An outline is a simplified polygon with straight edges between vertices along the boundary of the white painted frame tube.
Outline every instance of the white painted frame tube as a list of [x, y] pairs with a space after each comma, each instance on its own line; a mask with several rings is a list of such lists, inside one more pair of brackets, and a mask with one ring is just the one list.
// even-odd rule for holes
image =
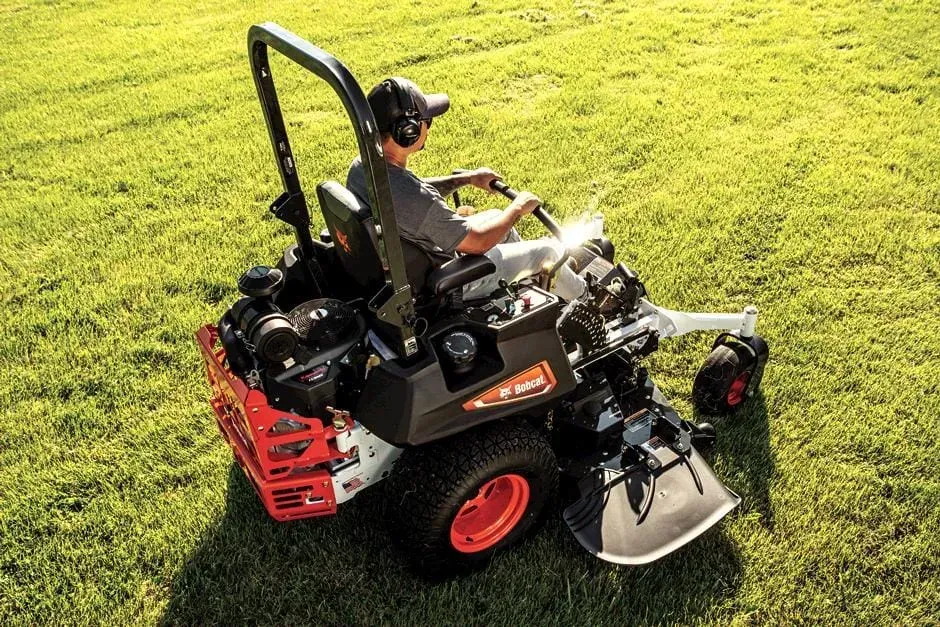
[[740, 331], [742, 338], [748, 338], [753, 336], [755, 332], [758, 314], [758, 309], [750, 304], [739, 314], [680, 312], [667, 309], [654, 305], [645, 299], [641, 299], [640, 310], [644, 315], [650, 315], [655, 321], [661, 338], [680, 336], [693, 331], [711, 330]]

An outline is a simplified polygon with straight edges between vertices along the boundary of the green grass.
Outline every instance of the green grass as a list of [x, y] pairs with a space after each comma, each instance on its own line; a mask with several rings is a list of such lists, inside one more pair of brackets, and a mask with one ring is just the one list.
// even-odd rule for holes
[[[579, 624], [690, 622], [937, 623], [940, 599], [940, 477], [937, 473], [940, 358], [940, 10], [932, 2], [786, 2], [461, 0], [455, 3], [283, 2], [257, 7], [238, 2], [0, 2], [5, 45], [0, 50], [0, 537], [0, 624], [160, 622]], [[692, 545], [653, 565], [634, 569], [610, 566], [581, 551], [560, 520], [474, 576], [431, 587], [408, 571], [380, 522], [381, 487], [366, 492], [330, 519], [278, 525], [267, 518], [215, 429], [192, 331], [216, 318], [236, 296], [235, 279], [249, 264], [274, 261], [291, 239], [288, 229], [268, 216], [265, 205], [281, 191], [244, 51], [247, 27], [271, 19], [337, 55], [367, 87], [390, 74], [407, 75], [429, 89], [447, 91], [453, 103], [413, 167], [428, 176], [459, 166], [492, 166], [515, 186], [540, 193], [563, 218], [595, 205], [603, 211], [620, 256], [640, 273], [658, 304], [677, 309], [733, 311], [754, 302], [772, 353], [762, 394], [735, 420], [720, 421], [714, 467], [743, 498], [742, 507]], [[343, 176], [356, 147], [338, 104], [323, 85], [277, 59], [274, 68], [305, 185]], [[659, 383], [688, 417], [691, 380], [712, 339], [705, 334], [668, 342], [649, 364]]]

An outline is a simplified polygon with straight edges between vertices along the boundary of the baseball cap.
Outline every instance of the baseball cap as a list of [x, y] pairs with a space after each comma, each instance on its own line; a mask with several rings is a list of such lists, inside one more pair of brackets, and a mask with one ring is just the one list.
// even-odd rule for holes
[[[380, 132], [391, 132], [394, 121], [406, 113], [403, 108], [409, 106], [408, 94], [414, 103], [418, 117], [428, 119], [441, 115], [449, 109], [450, 102], [447, 94], [424, 94], [416, 84], [410, 80], [398, 77], [386, 80], [373, 88], [369, 93], [367, 99], [371, 108]], [[401, 103], [396, 89], [389, 81], [395, 80], [405, 93], [401, 94]]]

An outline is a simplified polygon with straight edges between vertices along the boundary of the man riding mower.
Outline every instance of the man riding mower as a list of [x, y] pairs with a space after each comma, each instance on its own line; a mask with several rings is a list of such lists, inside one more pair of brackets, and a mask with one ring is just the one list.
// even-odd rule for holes
[[[425, 254], [432, 265], [437, 266], [454, 259], [455, 253], [485, 255], [494, 263], [496, 270], [489, 275], [463, 287], [464, 299], [485, 298], [497, 288], [499, 278], [513, 282], [539, 273], [546, 264], [554, 265], [564, 254], [564, 246], [556, 239], [523, 242], [513, 227], [520, 218], [531, 213], [541, 205], [539, 199], [529, 192], [520, 192], [506, 209], [474, 214], [458, 204], [457, 214], [449, 208], [443, 198], [468, 184], [495, 193], [491, 185], [501, 178], [489, 169], [456, 173], [451, 176], [422, 180], [406, 168], [409, 156], [425, 148], [433, 118], [443, 114], [449, 109], [449, 98], [443, 94], [425, 95], [413, 82], [400, 78], [389, 78], [370, 90], [368, 101], [382, 139], [382, 153], [386, 162], [390, 189], [400, 236]], [[565, 264], [558, 268], [556, 293], [568, 302], [585, 294], [585, 281]], [[348, 172], [346, 186], [364, 206], [371, 207], [361, 157], [356, 157]]]
[[[495, 552], [519, 542], [560, 501], [564, 520], [582, 546], [602, 559], [623, 564], [646, 564], [690, 542], [736, 506], [740, 499], [720, 482], [697, 450], [714, 442], [714, 428], [680, 419], [640, 363], [664, 339], [697, 330], [723, 330], [693, 384], [693, 399], [700, 411], [732, 412], [757, 391], [769, 352], [755, 332], [757, 310], [749, 306], [740, 315], [673, 312], [650, 303], [635, 273], [614, 259], [613, 244], [601, 237], [571, 249], [560, 244], [562, 230], [533, 196], [517, 194], [490, 172], [422, 182], [395, 161], [396, 147], [415, 146], [427, 138], [427, 120], [442, 103], [396, 81], [383, 83], [405, 113], [383, 140], [383, 126], [353, 76], [338, 60], [276, 24], [253, 25], [248, 38], [251, 66], [284, 189], [269, 209], [294, 229], [296, 239], [274, 268], [256, 265], [238, 279], [242, 297], [215, 323], [196, 332], [212, 389], [211, 400], [221, 432], [271, 517], [283, 521], [326, 515], [367, 487], [388, 477], [390, 533], [424, 574], [446, 574], [485, 565]], [[352, 123], [361, 155], [351, 168], [347, 188], [331, 180], [317, 186], [317, 200], [328, 229], [315, 241], [268, 61], [271, 48], [325, 80], [340, 99]], [[531, 246], [553, 251], [549, 265], [495, 275], [499, 262], [481, 252], [499, 251], [517, 215], [531, 211], [558, 241], [540, 240]], [[443, 226], [423, 224], [428, 218], [457, 222], [440, 195], [465, 181], [491, 187], [515, 201], [493, 221]], [[420, 190], [417, 199], [399, 200], [403, 185]], [[574, 289], [564, 294], [562, 272], [570, 273]]]

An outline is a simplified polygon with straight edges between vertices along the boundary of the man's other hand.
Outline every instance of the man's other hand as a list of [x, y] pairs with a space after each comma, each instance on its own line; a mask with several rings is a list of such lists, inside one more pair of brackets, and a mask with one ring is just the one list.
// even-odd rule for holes
[[516, 208], [520, 215], [527, 215], [531, 213], [543, 203], [536, 195], [531, 192], [525, 191], [520, 191], [517, 196], [512, 202], [510, 208]]
[[490, 186], [493, 181], [502, 179], [502, 177], [488, 168], [478, 168], [470, 173], [470, 184], [477, 188], [482, 189], [491, 193], [496, 193]]
[[474, 214], [476, 211], [475, 207], [468, 205], [462, 205], [456, 209], [456, 213], [461, 216], [466, 217]]

